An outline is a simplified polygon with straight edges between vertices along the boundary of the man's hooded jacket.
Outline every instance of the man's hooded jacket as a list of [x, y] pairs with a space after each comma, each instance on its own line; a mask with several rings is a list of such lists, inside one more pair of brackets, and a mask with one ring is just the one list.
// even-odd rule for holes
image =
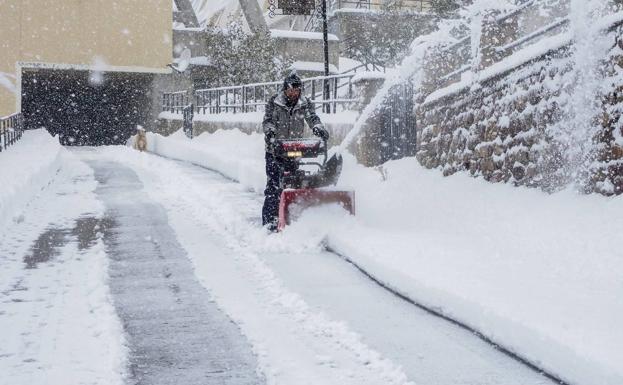
[[[322, 127], [321, 121], [315, 112], [314, 104], [308, 97], [301, 95], [296, 103], [290, 103], [284, 93], [281, 92], [271, 97], [266, 106], [265, 113], [262, 125], [264, 133], [267, 138], [282, 139], [287, 139], [302, 138], [304, 134], [304, 122], [306, 121], [309, 127], [313, 130], [318, 126]], [[272, 141], [266, 140], [266, 152], [274, 153], [274, 146]]]

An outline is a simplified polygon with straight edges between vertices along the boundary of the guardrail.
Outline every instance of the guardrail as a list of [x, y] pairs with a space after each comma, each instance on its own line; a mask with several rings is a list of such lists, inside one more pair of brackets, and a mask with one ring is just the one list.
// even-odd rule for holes
[[17, 113], [0, 119], [0, 152], [4, 151], [11, 145], [15, 144], [22, 137], [24, 124], [23, 123], [23, 117], [21, 113]]
[[[271, 82], [249, 84], [196, 90], [192, 98], [187, 91], [164, 93], [162, 97], [162, 110], [174, 113], [182, 113], [185, 107], [192, 104], [196, 113], [204, 114], [241, 113], [261, 111], [271, 96], [281, 91], [283, 82], [279, 81]], [[358, 101], [353, 95], [353, 84], [352, 79], [357, 74], [353, 71], [348, 73], [326, 76], [322, 76], [302, 79], [303, 85], [303, 94], [311, 99], [315, 103], [315, 108], [320, 109], [328, 113], [335, 113], [346, 108], [347, 105]], [[325, 82], [328, 83], [329, 95], [325, 99], [323, 90]]]
[[162, 111], [166, 111], [174, 113], [182, 113], [184, 108], [190, 104], [191, 104], [191, 99], [187, 91], [179, 91], [175, 92], [163, 93], [162, 100]]

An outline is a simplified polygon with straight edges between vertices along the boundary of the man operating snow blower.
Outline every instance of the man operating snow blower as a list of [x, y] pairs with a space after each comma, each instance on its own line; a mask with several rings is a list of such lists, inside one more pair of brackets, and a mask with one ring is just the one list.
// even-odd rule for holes
[[[341, 171], [342, 158], [337, 154], [327, 161], [327, 143], [329, 135], [315, 111], [313, 102], [302, 94], [303, 83], [296, 74], [291, 74], [284, 79], [282, 91], [270, 98], [266, 106], [263, 122], [263, 129], [265, 136], [265, 153], [267, 182], [262, 215], [263, 224], [271, 231], [282, 229], [288, 222], [290, 217], [289, 204], [293, 203], [306, 207], [323, 203], [339, 203], [353, 213], [353, 192], [320, 191], [316, 188], [335, 184]], [[303, 139], [305, 122], [321, 140], [311, 139]], [[304, 165], [318, 165], [316, 172], [305, 171], [300, 168]], [[324, 156], [323, 161], [305, 162], [305, 158], [312, 158]]]

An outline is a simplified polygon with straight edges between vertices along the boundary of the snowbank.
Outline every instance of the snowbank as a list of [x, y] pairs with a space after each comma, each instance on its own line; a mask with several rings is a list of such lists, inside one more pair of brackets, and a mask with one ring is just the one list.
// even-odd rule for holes
[[[412, 299], [471, 326], [496, 342], [565, 380], [579, 384], [622, 384], [623, 374], [620, 359], [623, 355], [623, 305], [618, 294], [623, 292], [622, 267], [619, 235], [623, 229], [623, 197], [581, 196], [571, 191], [548, 195], [531, 189], [492, 184], [461, 174], [444, 179], [437, 171], [424, 169], [412, 158], [389, 162], [381, 170], [364, 168], [347, 154], [341, 183], [355, 188], [357, 195], [357, 218], [325, 210], [321, 216], [312, 210], [280, 235], [287, 246], [312, 239], [325, 240], [332, 249], [345, 255], [378, 279]], [[260, 194], [264, 184], [262, 135], [244, 135], [236, 130], [201, 135], [192, 142], [179, 133], [168, 138], [150, 134], [150, 148], [158, 154], [199, 164], [221, 172]]]
[[24, 132], [22, 139], [5, 151], [0, 153], [0, 165], [2, 184], [0, 191], [0, 231], [12, 221], [20, 222], [20, 212], [27, 203], [45, 186], [51, 181], [60, 167], [60, 156], [62, 148], [56, 139], [51, 136], [43, 129]]
[[257, 192], [262, 192], [265, 184], [265, 176], [263, 172], [263, 164], [257, 160], [264, 158], [264, 146], [263, 135], [255, 133], [248, 135], [238, 130], [220, 130], [213, 134], [203, 134], [190, 141], [181, 130], [166, 138], [157, 134], [147, 133], [148, 151], [173, 159], [186, 161], [212, 169], [237, 180]]
[[[108, 259], [100, 232], [86, 248], [83, 232], [104, 216], [104, 207], [95, 194], [97, 183], [93, 174], [93, 170], [59, 145], [58, 140], [42, 129], [25, 132], [21, 140], [0, 155], [1, 184], [0, 193], [0, 292], [4, 295], [0, 306], [0, 371], [4, 384], [123, 384], [126, 373], [127, 352], [121, 323], [116, 314], [108, 286]], [[38, 249], [55, 248], [51, 260], [36, 256]]]

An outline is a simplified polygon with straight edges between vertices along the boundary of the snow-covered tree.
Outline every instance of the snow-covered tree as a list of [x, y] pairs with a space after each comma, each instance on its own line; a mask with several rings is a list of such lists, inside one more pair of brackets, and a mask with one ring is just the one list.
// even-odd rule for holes
[[407, 10], [401, 0], [386, 3], [377, 14], [371, 14], [361, 21], [360, 27], [343, 42], [345, 47], [344, 51], [346, 55], [364, 63], [376, 64], [383, 66], [392, 66], [400, 62], [406, 55], [411, 42], [418, 36], [428, 33], [434, 28], [434, 19], [427, 15], [421, 15]]
[[265, 30], [255, 33], [245, 32], [241, 19], [233, 19], [225, 29], [214, 27], [209, 27], [206, 43], [213, 69], [210, 79], [211, 86], [222, 86], [270, 81], [281, 78], [291, 63], [283, 59], [279, 53], [269, 31]]

